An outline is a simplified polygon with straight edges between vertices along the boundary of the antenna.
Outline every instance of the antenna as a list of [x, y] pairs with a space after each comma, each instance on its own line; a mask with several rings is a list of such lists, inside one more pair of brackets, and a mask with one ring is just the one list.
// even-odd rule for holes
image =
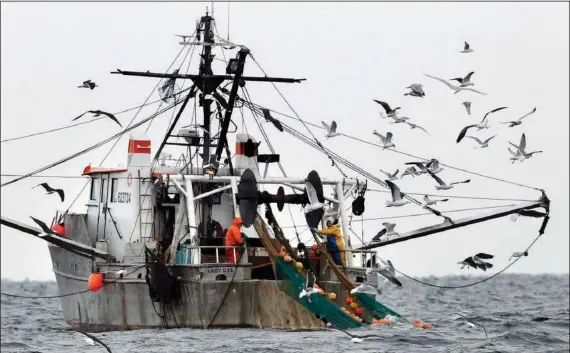
[[211, 4], [211, 16], [214, 17], [215, 17], [214, 14], [214, 1], [212, 1]]
[[229, 43], [230, 37], [230, 2], [228, 2], [227, 21], [227, 40]]

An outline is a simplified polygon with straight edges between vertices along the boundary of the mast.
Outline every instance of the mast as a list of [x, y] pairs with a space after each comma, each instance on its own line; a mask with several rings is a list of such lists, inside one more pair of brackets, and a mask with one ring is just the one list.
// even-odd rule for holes
[[[212, 103], [211, 95], [206, 93], [206, 80], [202, 79], [202, 93], [200, 94], [201, 102], [200, 102], [203, 106], [203, 115], [204, 139], [202, 157], [203, 165], [209, 162], [210, 138], [210, 118], [211, 112], [210, 108]], [[203, 48], [202, 58], [199, 69], [199, 74], [203, 79], [205, 75], [213, 75], [211, 65], [213, 58], [210, 45], [204, 45]], [[213, 44], [213, 33], [211, 29], [213, 18], [206, 11], [206, 15], [201, 18], [201, 21], [204, 27], [203, 32], [203, 42]]]

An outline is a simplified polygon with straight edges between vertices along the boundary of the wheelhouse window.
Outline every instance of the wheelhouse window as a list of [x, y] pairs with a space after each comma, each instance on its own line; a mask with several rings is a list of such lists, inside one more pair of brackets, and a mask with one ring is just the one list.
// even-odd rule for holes
[[111, 202], [117, 202], [118, 196], [118, 183], [119, 179], [117, 178], [112, 178], [111, 189]]
[[99, 183], [97, 178], [92, 178], [91, 181], [90, 200], [94, 200], [93, 201], [97, 200], [97, 195], [98, 187]]

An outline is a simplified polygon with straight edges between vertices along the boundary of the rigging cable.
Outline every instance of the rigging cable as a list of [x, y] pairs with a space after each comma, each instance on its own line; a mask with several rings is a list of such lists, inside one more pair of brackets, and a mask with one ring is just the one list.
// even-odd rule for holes
[[[444, 289], [457, 289], [464, 288], [476, 285], [487, 281], [499, 275], [515, 264], [519, 260], [523, 257], [517, 257], [513, 262], [509, 263], [506, 267], [494, 274], [481, 280], [469, 284], [457, 286], [446, 286], [438, 285], [422, 281], [418, 279], [412, 277], [406, 274], [395, 269], [395, 271], [401, 275], [411, 280], [424, 285], [437, 288]], [[526, 249], [525, 252], [528, 252], [536, 242], [544, 233], [544, 231], [549, 220], [548, 212], [544, 219], [541, 227], [537, 236]]]

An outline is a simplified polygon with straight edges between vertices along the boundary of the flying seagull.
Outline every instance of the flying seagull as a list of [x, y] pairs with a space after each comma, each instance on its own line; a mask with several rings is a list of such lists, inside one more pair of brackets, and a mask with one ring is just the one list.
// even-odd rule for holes
[[397, 185], [392, 182], [389, 180], [385, 180], [385, 182], [389, 187], [391, 191], [392, 200], [387, 200], [386, 202], [386, 206], [389, 207], [399, 207], [404, 205], [410, 202], [411, 201], [405, 200], [403, 198], [404, 194], [402, 193], [401, 192]]
[[464, 45], [464, 49], [461, 51], [459, 52], [464, 53], [469, 53], [474, 51], [471, 48], [470, 50], [470, 46], [465, 40]]
[[383, 145], [383, 149], [394, 147], [397, 146], [390, 140], [392, 140], [393, 134], [390, 132], [387, 133], [386, 136], [384, 136], [379, 133], [375, 130], [374, 129], [373, 134], [379, 137]]
[[492, 259], [494, 255], [490, 255], [485, 253], [478, 253], [477, 255], [473, 256], [471, 256], [458, 263], [462, 265], [461, 269], [462, 269], [466, 266], [471, 267], [475, 269], [481, 269], [485, 271], [489, 268], [493, 268], [493, 265], [489, 263], [482, 260], [483, 259]]
[[427, 168], [425, 163], [421, 162], [406, 162], [405, 165], [413, 165], [418, 167], [419, 171], [415, 172], [417, 173], [416, 175], [424, 174], [427, 173]]
[[390, 180], [397, 180], [398, 178], [399, 169], [395, 169], [397, 170], [392, 174], [389, 173], [380, 169], [380, 171], [386, 175], [389, 179]]
[[514, 252], [509, 259], [509, 261], [513, 258], [517, 258], [525, 256], [528, 256], [528, 252], [526, 251], [524, 252]]
[[336, 133], [337, 125], [336, 121], [333, 120], [331, 124], [332, 125], [329, 125], [323, 121], [322, 120], [322, 124], [327, 130], [327, 134], [325, 135], [327, 138], [334, 137], [340, 135], [337, 131]]
[[444, 169], [439, 166], [439, 161], [436, 159], [432, 159], [426, 164], [426, 168], [432, 172], [432, 173], [436, 174], [442, 171]]
[[475, 84], [470, 81], [470, 79], [474, 72], [470, 72], [463, 78], [454, 78], [449, 80], [453, 81], [454, 80], [460, 83], [460, 87], [474, 86], [473, 85]]
[[445, 202], [449, 200], [448, 198], [442, 199], [436, 199], [434, 200], [430, 199], [428, 195], [425, 195], [423, 199], [426, 207], [427, 206], [436, 205], [438, 201], [439, 202]]
[[375, 268], [373, 269], [368, 269], [366, 270], [367, 274], [369, 273], [376, 272], [380, 274], [385, 277], [388, 281], [397, 286], [400, 287], [402, 286], [402, 283], [397, 279], [395, 274], [395, 270], [390, 260], [387, 260], [385, 263], [384, 260], [380, 259], [381, 264], [377, 263]]
[[411, 96], [423, 98], [425, 95], [425, 93], [421, 84], [414, 83], [407, 87], [405, 87], [411, 90], [411, 92], [405, 93], [404, 96]]
[[382, 294], [381, 290], [378, 289], [368, 284], [362, 284], [357, 287], [353, 288], [350, 292], [351, 294], [362, 293], [373, 295], [380, 294]]
[[386, 112], [387, 117], [391, 117], [396, 116], [397, 112], [395, 112], [399, 109], [401, 109], [401, 107], [391, 108], [388, 103], [384, 102], [374, 99], [374, 101], [381, 105], [384, 109]]
[[522, 119], [536, 112], [536, 107], [535, 107], [528, 113], [523, 116], [517, 120], [511, 121], [504, 121], [500, 123], [505, 124], [509, 124], [508, 128], [509, 127], [513, 127], [522, 124]]
[[39, 186], [41, 186], [46, 190], [47, 194], [52, 194], [55, 192], [58, 194], [62, 202], [63, 202], [65, 198], [63, 189], [55, 189], [51, 187], [46, 183], [42, 183], [32, 188], [33, 189]]
[[376, 236], [371, 240], [375, 241], [379, 241], [381, 237], [385, 236], [383, 235], [390, 236], [395, 236], [399, 235], [398, 233], [394, 231], [396, 224], [394, 223], [384, 222], [381, 224], [385, 227], [380, 231], [378, 232]]
[[411, 129], [413, 129], [417, 128], [425, 132], [429, 135], [430, 135], [428, 131], [424, 128], [416, 124], [407, 122], [408, 121], [405, 121], [403, 122], [409, 125]]
[[281, 132], [284, 132], [283, 127], [280, 121], [272, 117], [268, 108], [263, 108], [261, 109], [265, 119], [270, 122]]
[[31, 219], [38, 225], [39, 225], [45, 235], [46, 234], [57, 235], [54, 231], [47, 226], [44, 222], [40, 220], [30, 216]]
[[464, 105], [464, 106], [469, 116], [471, 113], [471, 102], [469, 101], [465, 101], [461, 103]]
[[523, 161], [531, 157], [532, 157], [533, 154], [538, 153], [542, 153], [542, 151], [535, 151], [527, 153], [525, 150], [526, 146], [526, 137], [524, 132], [521, 136], [521, 138], [518, 146], [510, 142], [508, 143], [510, 144], [516, 148], [518, 153], [515, 155], [511, 150], [511, 153], [515, 156], [516, 160]]
[[415, 168], [416, 167], [411, 166], [411, 167], [406, 168], [404, 172], [402, 174], [400, 178], [401, 180], [404, 176], [408, 175], [412, 175], [410, 176], [414, 177], [420, 174]]
[[472, 88], [459, 86], [456, 86], [452, 84], [441, 78], [436, 77], [425, 74], [426, 76], [439, 81], [447, 85], [450, 89], [454, 90], [454, 92], [455, 94], [463, 90], [471, 91], [484, 95], [486, 95], [486, 93], [481, 92]]
[[394, 119], [389, 122], [390, 124], [399, 123], [407, 123], [407, 119], [408, 120], [410, 119], [407, 117], [402, 117], [394, 116], [390, 118]]
[[475, 124], [469, 125], [463, 128], [460, 132], [456, 141], [458, 143], [464, 138], [467, 132], [470, 128], [477, 127], [477, 131], [484, 129], [490, 128], [487, 117], [490, 114], [508, 108], [506, 107], [501, 107], [493, 109], [485, 114], [482, 120], [479, 124]]
[[328, 330], [332, 331], [336, 331], [341, 332], [345, 334], [350, 337], [351, 337], [351, 342], [356, 343], [361, 343], [366, 338], [378, 338], [381, 336], [375, 335], [354, 335], [344, 330], [338, 329], [333, 328], [329, 327]]
[[85, 114], [90, 113], [94, 114], [93, 117], [97, 117], [101, 115], [104, 115], [108, 117], [114, 121], [122, 128], [122, 126], [115, 116], [113, 114], [99, 110], [90, 110], [71, 120], [74, 121], [80, 118], [85, 115]]
[[310, 296], [318, 293], [317, 289], [316, 289], [312, 287], [309, 287], [302, 289], [299, 295], [299, 297], [300, 299], [306, 296], [308, 297], [308, 298], [310, 302]]
[[484, 148], [488, 147], [488, 143], [497, 135], [494, 135], [483, 141], [475, 137], [471, 136], [467, 136], [465, 137], [470, 138], [476, 141], [479, 145], [474, 148]]
[[96, 87], [98, 87], [98, 85], [90, 80], [85, 80], [81, 86], [76, 86], [79, 88], [90, 88], [88, 89], [92, 90]]
[[447, 184], [440, 178], [428, 169], [428, 173], [437, 181], [439, 185], [434, 186], [438, 190], [447, 190], [451, 189], [457, 184], [465, 183], [469, 183], [471, 179], [463, 180], [465, 181], [454, 182]]
[[96, 341], [99, 344], [104, 348], [105, 348], [108, 353], [112, 353], [112, 351], [108, 345], [107, 345], [101, 340], [95, 336], [83, 331], [75, 331], [87, 337], [83, 338], [88, 345], [94, 345]]

